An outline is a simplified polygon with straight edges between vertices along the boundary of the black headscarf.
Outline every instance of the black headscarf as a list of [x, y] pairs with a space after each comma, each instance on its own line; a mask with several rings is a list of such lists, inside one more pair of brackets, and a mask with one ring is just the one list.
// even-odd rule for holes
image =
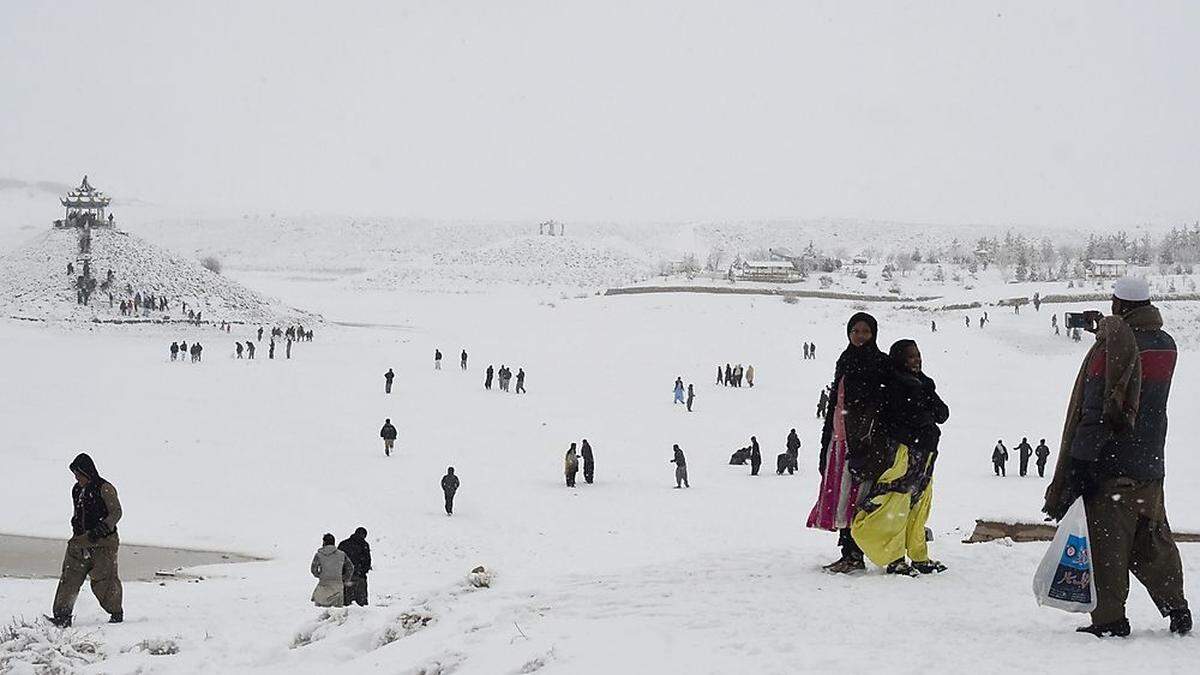
[[858, 312], [851, 317], [847, 324], [847, 337], [851, 333], [856, 323], [863, 322], [868, 323], [872, 333], [870, 340], [861, 346], [849, 343], [837, 360], [835, 373], [835, 383], [842, 382], [845, 394], [843, 405], [852, 405], [876, 396], [879, 376], [885, 365], [886, 358], [877, 346], [878, 324], [874, 317], [864, 312]]
[[916, 346], [916, 342], [911, 339], [901, 339], [892, 344], [889, 350], [889, 356], [894, 368], [901, 371], [908, 372], [906, 361], [907, 359], [907, 349], [911, 346]]

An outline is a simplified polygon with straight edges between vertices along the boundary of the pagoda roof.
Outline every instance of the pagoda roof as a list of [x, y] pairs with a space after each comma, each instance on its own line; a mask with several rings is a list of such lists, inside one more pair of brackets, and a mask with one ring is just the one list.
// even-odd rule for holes
[[95, 208], [106, 207], [111, 202], [111, 198], [91, 186], [86, 175], [85, 175], [79, 187], [71, 191], [64, 197], [59, 200], [64, 207], [82, 208]]

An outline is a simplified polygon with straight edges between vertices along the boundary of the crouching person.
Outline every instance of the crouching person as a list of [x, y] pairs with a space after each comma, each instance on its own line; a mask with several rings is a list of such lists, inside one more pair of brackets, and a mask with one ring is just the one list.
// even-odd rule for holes
[[346, 554], [335, 546], [335, 537], [328, 533], [323, 536], [323, 544], [316, 553], [311, 564], [311, 574], [318, 579], [318, 583], [312, 594], [312, 600], [318, 607], [339, 607], [345, 605], [345, 589], [353, 583], [354, 566]]
[[122, 597], [123, 593], [117, 566], [119, 543], [116, 526], [122, 514], [116, 488], [100, 476], [93, 460], [85, 453], [81, 453], [69, 465], [77, 483], [72, 487], [73, 515], [71, 521], [73, 536], [68, 540], [60, 578], [53, 605], [52, 624], [61, 627], [71, 626], [73, 608], [84, 579], [90, 577], [92, 590], [103, 609], [110, 614], [110, 623], [120, 623], [123, 619]]
[[932, 502], [932, 477], [940, 435], [939, 425], [949, 418], [949, 409], [936, 392], [934, 381], [922, 372], [920, 351], [913, 340], [900, 340], [888, 351], [893, 371], [886, 379], [880, 418], [881, 427], [893, 452], [890, 465], [881, 472], [871, 471], [864, 476], [866, 490], [851, 528], [853, 539], [873, 563], [886, 568], [887, 573], [913, 576], [945, 571], [946, 566], [929, 557], [925, 528]]

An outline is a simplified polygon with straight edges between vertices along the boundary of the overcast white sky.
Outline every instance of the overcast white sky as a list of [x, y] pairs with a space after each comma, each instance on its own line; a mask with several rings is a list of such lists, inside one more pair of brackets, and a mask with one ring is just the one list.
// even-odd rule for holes
[[0, 5], [0, 177], [74, 182], [86, 171], [107, 191], [169, 204], [203, 204], [222, 211], [267, 210], [464, 218], [532, 218], [653, 220], [823, 216], [946, 222], [1095, 224], [1191, 221], [1200, 216], [1200, 2], [722, 2], [572, 2], [84, 2], [5, 0]]

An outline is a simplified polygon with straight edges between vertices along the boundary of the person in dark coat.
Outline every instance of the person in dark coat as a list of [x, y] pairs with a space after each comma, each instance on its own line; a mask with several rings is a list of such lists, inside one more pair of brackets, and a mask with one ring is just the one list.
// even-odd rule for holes
[[240, 359], [244, 358], [243, 354], [245, 349], [240, 341], [239, 342], [235, 342], [236, 358]]
[[263, 327], [260, 326], [257, 331], [257, 340], [260, 342], [263, 336]]
[[467, 370], [468, 355], [465, 349], [463, 349], [460, 356], [460, 365], [462, 370]]
[[822, 389], [817, 407], [816, 416], [818, 418], [825, 418], [830, 397], [830, 390], [828, 386], [827, 388]]
[[755, 436], [751, 436], [751, 453], [750, 455], [751, 471], [750, 475], [757, 476], [762, 462], [760, 448]]
[[72, 487], [71, 496], [74, 509], [71, 521], [73, 536], [68, 540], [60, 577], [53, 604], [53, 615], [49, 618], [54, 625], [65, 628], [71, 626], [73, 608], [84, 579], [90, 577], [92, 590], [104, 610], [110, 614], [110, 624], [123, 622], [123, 589], [118, 574], [119, 539], [116, 526], [122, 516], [122, 510], [115, 487], [100, 475], [91, 456], [81, 452], [69, 465], [76, 482]]
[[345, 586], [345, 604], [348, 605], [353, 602], [361, 606], [368, 606], [368, 592], [367, 575], [372, 569], [370, 546], [366, 540], [367, 530], [362, 527], [358, 527], [351, 536], [339, 543], [338, 549], [342, 551], [354, 566], [350, 582]]
[[688, 412], [692, 412], [694, 399], [695, 399], [694, 388], [694, 384], [688, 384], [687, 388], [686, 401], [686, 407]]
[[272, 338], [269, 344], [269, 350], [268, 354], [270, 360], [274, 358], [275, 348], [276, 344], [274, 339]]
[[733, 385], [733, 370], [731, 364], [727, 363], [725, 367], [725, 383], [728, 387]]
[[993, 451], [992, 458], [994, 469], [995, 476], [1006, 477], [1006, 462], [1008, 458], [1008, 451], [1001, 440], [998, 441]]
[[441, 370], [442, 352], [441, 354], [440, 349], [435, 349], [435, 358], [434, 356], [435, 364], [435, 370]]
[[254, 343], [248, 340], [245, 343], [247, 351], [247, 358], [251, 360], [255, 358], [255, 352], [256, 348]]
[[444, 505], [447, 516], [452, 515], [453, 509], [453, 502], [456, 492], [460, 485], [460, 480], [455, 474], [454, 467], [448, 467], [446, 475], [441, 479], [441, 486], [443, 490], [445, 502]]
[[485, 383], [484, 385], [486, 390], [491, 390], [494, 376], [494, 369], [492, 365], [489, 365], [486, 371], [485, 378]]
[[1129, 587], [1129, 571], [1133, 572], [1169, 625], [1170, 632], [1182, 635], [1192, 630], [1192, 616], [1186, 599], [1181, 558], [1166, 516], [1164, 488], [1168, 400], [1177, 361], [1177, 344], [1163, 328], [1162, 314], [1151, 304], [1149, 284], [1143, 279], [1126, 277], [1115, 282], [1111, 315], [1092, 323], [1096, 338], [1080, 367], [1069, 402], [1059, 455], [1053, 478], [1046, 491], [1043, 511], [1056, 520], [1062, 519], [1072, 504], [1081, 496], [1085, 507], [1096, 596], [1091, 625], [1077, 629], [1100, 637], [1130, 635], [1130, 627], [1125, 610]]
[[390, 453], [393, 448], [395, 440], [397, 437], [397, 431], [390, 421], [390, 418], [387, 418], [380, 431], [380, 436], [384, 442], [385, 455], [390, 457]]
[[391, 393], [394, 376], [393, 369], [389, 368], [384, 375], [385, 381], [385, 394], [389, 394]]
[[1027, 474], [1029, 461], [1033, 454], [1033, 448], [1028, 442], [1027, 438], [1023, 437], [1021, 442], [1017, 447], [1019, 454], [1019, 475], [1024, 478]]
[[789, 475], [793, 475], [798, 469], [798, 455], [801, 444], [795, 429], [793, 427], [790, 431], [786, 440], [786, 452], [777, 456], [777, 475], [781, 475], [786, 471]]
[[582, 467], [585, 483], [592, 484], [594, 477], [594, 458], [592, 449], [587, 439], [583, 439], [581, 446]]
[[1045, 439], [1041, 439], [1039, 444], [1035, 450], [1036, 464], [1039, 477], [1044, 478], [1045, 467], [1050, 454], [1050, 450], [1046, 444]]
[[179, 346], [177, 342], [173, 342], [170, 347], [170, 357], [171, 361], [176, 361], [178, 356], [179, 350]]
[[688, 481], [688, 475], [685, 455], [678, 444], [673, 444], [673, 458], [670, 462], [676, 464], [675, 475], [677, 484], [676, 488], [686, 487], [690, 488]]
[[525, 374], [523, 368], [519, 368], [518, 372], [516, 376], [516, 386], [515, 393], [526, 393], [526, 390], [524, 386]]
[[718, 364], [717, 371], [717, 379], [716, 384], [724, 384], [724, 375], [723, 370]]

